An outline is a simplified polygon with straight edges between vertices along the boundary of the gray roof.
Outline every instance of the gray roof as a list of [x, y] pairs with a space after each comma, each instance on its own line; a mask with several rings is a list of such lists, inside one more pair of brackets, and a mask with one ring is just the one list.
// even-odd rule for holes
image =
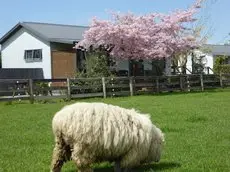
[[83, 39], [83, 33], [90, 27], [84, 26], [69, 25], [57, 24], [44, 23], [26, 22], [20, 22], [7, 33], [0, 39], [0, 44], [4, 43], [8, 38], [20, 29], [23, 28], [25, 29], [32, 34], [42, 39], [47, 41], [52, 42], [66, 43], [73, 44], [74, 41], [79, 41]]
[[204, 47], [207, 48], [212, 55], [230, 55], [230, 45], [226, 44], [227, 45], [221, 45], [209, 44], [205, 44]]

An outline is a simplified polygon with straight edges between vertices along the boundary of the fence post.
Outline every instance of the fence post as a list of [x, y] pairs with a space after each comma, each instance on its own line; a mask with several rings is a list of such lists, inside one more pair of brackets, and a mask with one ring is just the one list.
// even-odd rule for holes
[[102, 81], [103, 93], [103, 97], [106, 98], [106, 88], [105, 79], [106, 78], [102, 77]]
[[182, 92], [184, 87], [183, 82], [183, 77], [184, 76], [180, 75], [180, 88]]
[[200, 78], [201, 86], [201, 91], [204, 91], [204, 85], [203, 78], [203, 74], [200, 74]]
[[71, 83], [70, 85], [71, 81], [70, 83], [70, 78], [67, 78], [67, 100], [70, 101], [71, 99]]
[[190, 86], [189, 76], [188, 74], [186, 78], [187, 80], [187, 91], [190, 92], [191, 91]]
[[30, 99], [30, 103], [33, 104], [34, 103], [34, 99], [33, 86], [33, 80], [31, 79], [29, 79], [29, 87]]
[[220, 73], [220, 85], [222, 89], [223, 87], [223, 82], [222, 73]]
[[130, 96], [133, 96], [133, 77], [129, 77], [129, 81], [130, 91]]
[[156, 90], [158, 94], [160, 92], [159, 83], [159, 77], [157, 75], [156, 80]]

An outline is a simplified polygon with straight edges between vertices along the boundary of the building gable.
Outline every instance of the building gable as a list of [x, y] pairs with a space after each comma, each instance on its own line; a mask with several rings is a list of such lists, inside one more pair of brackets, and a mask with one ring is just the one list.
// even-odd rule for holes
[[[31, 34], [24, 28], [20, 28], [20, 29], [6, 40], [2, 45], [2, 68], [41, 68], [43, 69], [44, 77], [47, 78], [51, 78], [51, 67], [50, 43], [42, 40], [40, 37], [35, 36]], [[38, 52], [42, 53], [41, 55], [41, 59], [37, 60], [35, 60], [34, 55], [33, 53], [32, 60], [25, 58], [26, 52], [26, 51], [30, 51], [35, 52], [35, 50], [39, 50]]]
[[72, 44], [76, 41], [79, 41], [83, 39], [83, 36], [84, 32], [89, 28], [85, 26], [66, 25], [58, 24], [41, 23], [29, 22], [21, 22], [23, 23], [19, 23], [15, 26], [0, 39], [0, 44], [2, 44], [19, 30], [23, 27], [29, 33], [45, 41], [50, 42], [64, 43], [68, 44]]

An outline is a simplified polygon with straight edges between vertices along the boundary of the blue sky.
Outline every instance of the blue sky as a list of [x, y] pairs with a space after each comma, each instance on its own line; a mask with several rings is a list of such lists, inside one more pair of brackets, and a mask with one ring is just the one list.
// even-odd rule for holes
[[[1, 16], [0, 25], [0, 38], [4, 34], [16, 24], [21, 21], [45, 22], [66, 24], [87, 25], [89, 24], [92, 17], [96, 16], [101, 19], [107, 19], [110, 17], [106, 10], [112, 10], [117, 11], [126, 12], [130, 11], [137, 14], [143, 14], [151, 12], [160, 12], [167, 13], [176, 9], [184, 9], [193, 4], [195, 0], [115, 0], [111, 1], [105, 0], [85, 0], [81, 1], [75, 0], [41, 0], [37, 1], [25, 0], [16, 1], [14, 0], [10, 0], [4, 1], [2, 0], [0, 4], [1, 4], [0, 16]], [[225, 43], [229, 39], [230, 41], [230, 36], [227, 35], [230, 33], [230, 14], [229, 10], [230, 4], [230, 0], [218, 0], [214, 4], [211, 2], [216, 0], [206, 0], [207, 2], [204, 8], [200, 12], [198, 16], [202, 16], [209, 17], [209, 21], [205, 24], [207, 29], [212, 29], [212, 37], [207, 42], [217, 44], [221, 44]]]

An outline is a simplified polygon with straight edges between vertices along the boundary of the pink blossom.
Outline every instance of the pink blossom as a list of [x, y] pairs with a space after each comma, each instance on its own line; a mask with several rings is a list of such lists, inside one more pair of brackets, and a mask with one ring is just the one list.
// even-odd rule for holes
[[171, 57], [173, 53], [186, 51], [199, 46], [199, 41], [189, 33], [189, 29], [185, 27], [186, 24], [194, 22], [196, 20], [192, 17], [197, 11], [201, 4], [202, 0], [197, 0], [189, 9], [185, 10], [178, 10], [166, 15], [167, 14], [156, 13], [152, 13], [142, 16], [135, 16], [134, 14], [130, 13], [124, 15], [117, 13], [112, 13], [113, 19], [112, 21], [101, 20], [93, 19], [90, 28], [84, 34], [84, 39], [77, 44], [76, 44], [75, 48], [82, 46], [88, 49], [91, 45], [95, 48], [100, 46], [104, 46], [111, 50], [110, 55], [115, 58], [128, 59], [151, 59], [158, 58]]

